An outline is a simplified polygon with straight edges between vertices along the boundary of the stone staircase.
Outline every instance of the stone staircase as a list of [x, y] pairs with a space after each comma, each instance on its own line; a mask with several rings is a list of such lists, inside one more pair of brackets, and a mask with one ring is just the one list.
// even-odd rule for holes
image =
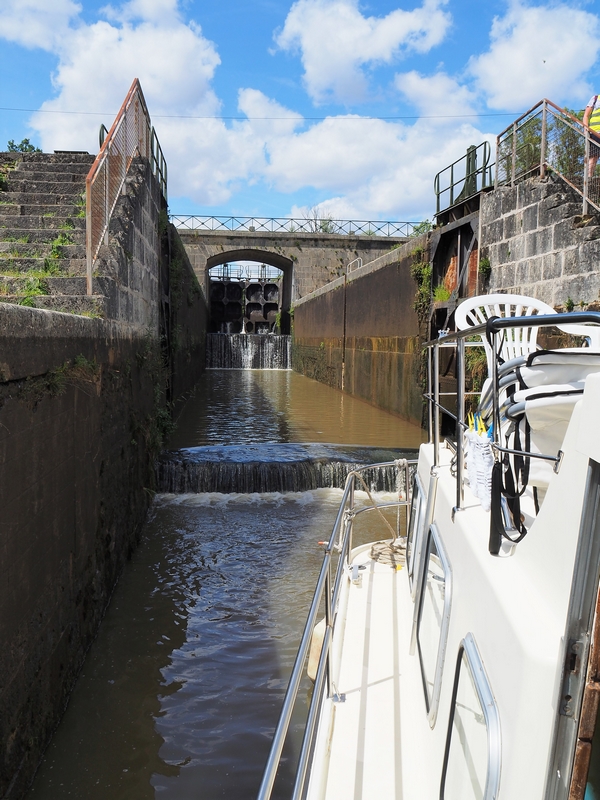
[[0, 301], [102, 318], [106, 312], [106, 298], [102, 290], [102, 278], [94, 280], [94, 295], [86, 296], [85, 204], [85, 179], [95, 157], [86, 153], [0, 153]]

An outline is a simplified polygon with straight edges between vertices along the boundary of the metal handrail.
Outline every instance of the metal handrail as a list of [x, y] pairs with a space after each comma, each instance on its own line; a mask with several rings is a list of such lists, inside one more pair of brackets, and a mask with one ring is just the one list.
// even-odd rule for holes
[[[436, 215], [473, 196], [487, 188], [492, 188], [494, 184], [492, 173], [493, 164], [490, 164], [491, 150], [490, 143], [486, 141], [478, 145], [469, 147], [466, 154], [438, 173], [434, 179], [434, 190], [436, 197]], [[439, 188], [442, 182], [448, 184], [443, 188]], [[441, 197], [445, 196], [443, 206]], [[458, 177], [454, 174], [458, 172]]]
[[107, 243], [110, 220], [123, 189], [127, 175], [135, 157], [148, 158], [152, 172], [158, 181], [165, 200], [167, 196], [167, 169], [164, 156], [150, 118], [139, 80], [135, 78], [110, 130], [105, 137], [106, 128], [102, 126], [100, 130], [100, 150], [86, 178], [86, 248], [87, 294], [92, 295], [93, 267], [103, 243]]
[[[434, 447], [433, 460], [434, 466], [439, 465], [440, 423], [440, 411], [449, 415], [456, 421], [456, 503], [453, 513], [462, 509], [464, 496], [463, 482], [464, 464], [464, 448], [462, 432], [467, 429], [464, 404], [465, 390], [464, 353], [465, 345], [483, 346], [483, 343], [466, 342], [467, 338], [477, 335], [491, 337], [491, 345], [494, 353], [498, 353], [498, 334], [507, 329], [525, 327], [544, 327], [568, 324], [595, 323], [600, 325], [600, 312], [586, 311], [588, 312], [569, 312], [518, 317], [492, 317], [486, 323], [453, 332], [425, 343], [423, 347], [429, 352], [433, 351], [433, 357], [428, 356], [427, 390], [423, 395], [428, 405], [428, 415], [430, 432]], [[439, 348], [457, 346], [457, 412], [456, 415], [440, 403], [439, 380]], [[492, 447], [497, 452], [514, 452], [531, 457], [554, 461], [558, 465], [561, 460], [561, 454], [554, 455], [526, 453], [503, 448], [500, 443], [500, 411], [498, 399], [498, 359], [495, 357], [493, 376], [493, 434]]]
[[[337, 608], [343, 577], [352, 549], [352, 535], [353, 519], [357, 512], [354, 503], [355, 481], [356, 474], [365, 470], [398, 466], [398, 462], [385, 462], [355, 469], [347, 478], [339, 510], [329, 539], [325, 548], [323, 561], [305, 626], [288, 685], [258, 794], [256, 800], [270, 800], [289, 726], [297, 698], [319, 610], [324, 600], [326, 627], [300, 754], [292, 799], [297, 800], [302, 796], [311, 754], [316, 734], [316, 724], [326, 686], [329, 698], [336, 693], [331, 649], [337, 616]], [[410, 503], [409, 491], [410, 487], [409, 468], [417, 462], [404, 461], [406, 498], [395, 503], [386, 503], [385, 507], [408, 507]], [[339, 551], [339, 557], [336, 572], [332, 582], [332, 560], [334, 551]], [[374, 510], [375, 506], [371, 506], [363, 510]]]
[[543, 177], [550, 171], [557, 175], [581, 196], [583, 201], [582, 208], [584, 214], [588, 213], [590, 206], [600, 211], [600, 186], [589, 182], [588, 171], [591, 144], [596, 144], [589, 131], [578, 118], [549, 100], [544, 98], [517, 119], [498, 135], [496, 147], [496, 170], [495, 187], [506, 185], [514, 186], [517, 182], [536, 173]]
[[318, 219], [218, 216], [176, 215], [170, 215], [171, 222], [180, 230], [259, 232], [357, 236], [409, 238], [422, 226], [423, 222], [344, 220], [326, 218]]

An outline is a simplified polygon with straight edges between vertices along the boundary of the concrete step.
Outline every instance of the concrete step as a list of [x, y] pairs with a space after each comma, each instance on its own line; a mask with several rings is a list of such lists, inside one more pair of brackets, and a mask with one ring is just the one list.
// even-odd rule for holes
[[[86, 226], [86, 222], [85, 217], [73, 216], [74, 215], [61, 217], [53, 215], [52, 216], [32, 215], [6, 215], [0, 213], [0, 231], [7, 230], [15, 233], [13, 234], [19, 237], [18, 231], [24, 231], [23, 235], [28, 231], [54, 231], [69, 230], [73, 233], [85, 232]], [[0, 204], [0, 212], [3, 210]]]
[[87, 164], [72, 164], [51, 165], [29, 164], [19, 163], [14, 170], [9, 170], [6, 176], [23, 178], [34, 181], [79, 182], [84, 183], [91, 166]]
[[32, 180], [27, 177], [20, 175], [18, 171], [13, 171], [7, 178], [7, 186], [6, 193], [31, 196], [32, 195], [45, 197], [56, 196], [68, 197], [79, 196], [85, 193], [85, 181], [79, 176], [75, 176], [75, 179], [58, 181], [54, 179], [48, 180], [46, 175], [46, 179]]
[[61, 218], [77, 218], [81, 211], [85, 212], [85, 203], [81, 204], [70, 203], [63, 205], [52, 204], [46, 205], [42, 205], [30, 203], [17, 203], [6, 201], [3, 196], [6, 193], [0, 193], [0, 216], [40, 216], [48, 218], [56, 217]]
[[[0, 276], [0, 296], [23, 295], [39, 289], [44, 295], [77, 296], [87, 295], [87, 279], [83, 276], [56, 277], [38, 276], [29, 276], [25, 275], [18, 276]], [[114, 293], [114, 279], [101, 277], [93, 279], [92, 287], [94, 296], [107, 296]]]
[[83, 190], [69, 194], [70, 193], [60, 192], [39, 193], [33, 192], [18, 192], [6, 191], [0, 192], [0, 201], [10, 204], [23, 206], [31, 204], [35, 201], [36, 205], [49, 207], [51, 209], [60, 206], [73, 208], [84, 194]]
[[31, 257], [27, 258], [7, 256], [9, 257], [0, 257], [0, 275], [9, 275], [33, 273], [44, 276], [77, 276], [86, 274], [86, 259], [70, 258], [53, 259], [40, 257]]
[[0, 164], [4, 163], [8, 164], [18, 162], [21, 166], [29, 168], [32, 165], [37, 165], [36, 169], [45, 169], [53, 167], [60, 169], [66, 166], [71, 165], [83, 166], [87, 165], [91, 166], [97, 156], [92, 154], [80, 152], [36, 153], [20, 153], [0, 152]]
[[67, 235], [71, 241], [72, 244], [85, 245], [85, 239], [86, 233], [84, 228], [34, 228], [2, 227], [0, 224], [0, 244], [5, 243], [14, 244], [15, 248], [25, 244], [52, 244], [56, 239], [62, 235]]
[[0, 242], [0, 260], [6, 257], [21, 258], [51, 257], [57, 260], [74, 259], [85, 259], [86, 255], [86, 249], [85, 244], [76, 244], [69, 239], [62, 237], [57, 237], [50, 243], [38, 243]]
[[100, 317], [106, 317], [106, 297], [96, 295], [88, 296], [62, 295], [1, 295], [0, 302], [22, 305], [37, 308], [87, 316]]

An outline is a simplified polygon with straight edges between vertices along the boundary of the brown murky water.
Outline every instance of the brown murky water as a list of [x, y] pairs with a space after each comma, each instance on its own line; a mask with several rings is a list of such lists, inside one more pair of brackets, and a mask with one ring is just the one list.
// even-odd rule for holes
[[[119, 582], [98, 637], [92, 647], [66, 713], [43, 762], [27, 800], [148, 800], [159, 797], [163, 800], [252, 800], [258, 787], [322, 557], [318, 541], [329, 536], [341, 496], [341, 490], [321, 489], [302, 493], [250, 495], [233, 494], [163, 495], [156, 499], [140, 545]], [[292, 373], [226, 372], [210, 372], [204, 385], [185, 408], [171, 446], [284, 441], [321, 441], [410, 447], [418, 444], [422, 432], [391, 416]], [[292, 782], [289, 765], [297, 753], [310, 685], [303, 686], [299, 713], [275, 798], [288, 798]], [[370, 527], [369, 515], [361, 515], [361, 524]]]
[[409, 448], [416, 448], [423, 440], [423, 431], [417, 426], [355, 398], [291, 371], [276, 370], [208, 370], [196, 391], [179, 414], [177, 429], [169, 445], [170, 449], [215, 444], [243, 444], [283, 442], [317, 442]]

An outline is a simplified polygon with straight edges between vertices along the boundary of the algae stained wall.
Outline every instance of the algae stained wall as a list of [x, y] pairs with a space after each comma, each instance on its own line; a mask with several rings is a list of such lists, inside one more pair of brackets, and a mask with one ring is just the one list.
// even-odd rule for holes
[[415, 252], [427, 247], [428, 238], [424, 236], [417, 238], [302, 299], [294, 306], [292, 359], [294, 369], [310, 377], [350, 393], [386, 410], [396, 413], [419, 424], [422, 420], [421, 365], [418, 318], [413, 308], [416, 286], [410, 271]]
[[130, 244], [143, 238], [145, 276], [135, 276], [136, 305], [128, 319], [126, 302], [111, 307], [118, 319], [104, 320], [0, 303], [0, 642], [0, 797], [16, 800], [24, 796], [50, 738], [61, 717], [88, 648], [96, 633], [123, 564], [136, 546], [154, 489], [154, 461], [170, 418], [166, 402], [189, 390], [204, 370], [207, 311], [205, 301], [182, 244], [149, 194], [138, 187], [133, 195], [128, 187], [129, 212], [115, 227], [121, 231], [110, 240], [110, 257], [132, 272]]

